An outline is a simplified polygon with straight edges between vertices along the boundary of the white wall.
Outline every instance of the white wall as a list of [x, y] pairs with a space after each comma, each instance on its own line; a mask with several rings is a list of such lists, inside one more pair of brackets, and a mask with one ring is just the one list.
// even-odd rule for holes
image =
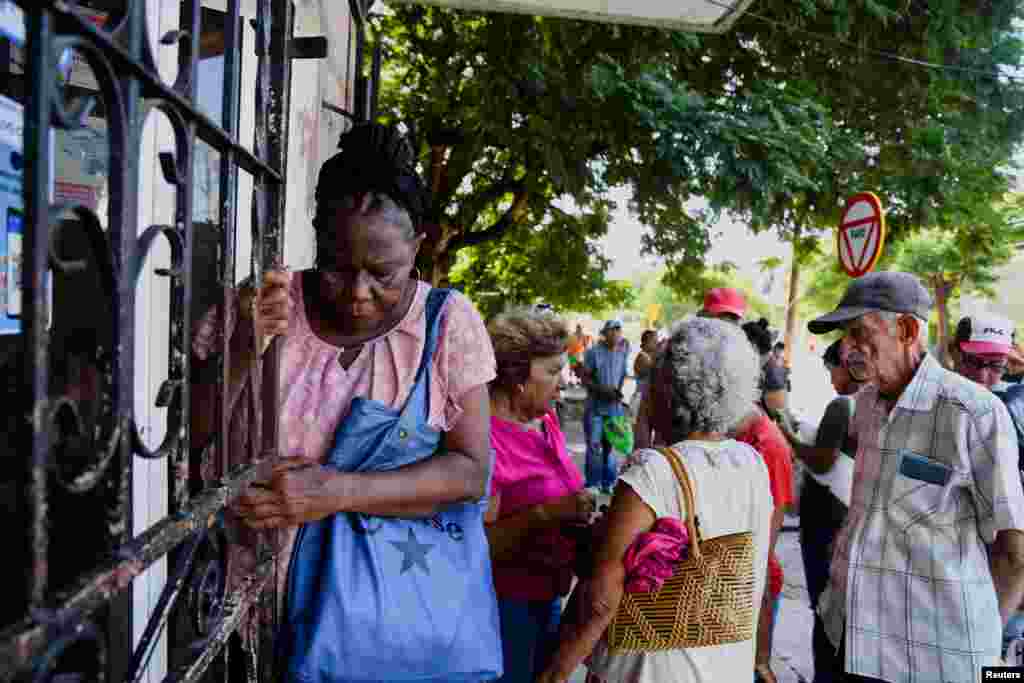
[[351, 110], [351, 85], [355, 59], [350, 58], [354, 46], [349, 29], [349, 3], [338, 0], [304, 0], [296, 4], [295, 34], [305, 36], [325, 35], [328, 39], [328, 57], [324, 60], [293, 60], [286, 204], [284, 262], [294, 270], [312, 267], [315, 244], [312, 229], [316, 180], [321, 164], [337, 151], [338, 138], [345, 128], [343, 118], [324, 109], [322, 103], [326, 101], [340, 108]]

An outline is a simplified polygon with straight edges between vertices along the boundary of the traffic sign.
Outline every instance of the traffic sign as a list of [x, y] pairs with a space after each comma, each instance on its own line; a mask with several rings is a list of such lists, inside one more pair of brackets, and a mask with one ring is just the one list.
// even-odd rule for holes
[[873, 269], [882, 251], [885, 242], [886, 230], [884, 210], [877, 196], [869, 192], [863, 192], [848, 198], [837, 232], [837, 248], [839, 263], [844, 272], [851, 277], [860, 277]]

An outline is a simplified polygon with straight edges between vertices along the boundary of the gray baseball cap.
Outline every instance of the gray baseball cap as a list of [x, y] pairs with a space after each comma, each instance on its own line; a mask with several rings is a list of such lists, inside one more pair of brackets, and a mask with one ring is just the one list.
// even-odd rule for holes
[[932, 297], [917, 277], [908, 273], [889, 271], [871, 272], [854, 280], [850, 283], [840, 303], [834, 311], [809, 322], [808, 329], [812, 334], [825, 334], [841, 327], [843, 323], [860, 317], [874, 311], [887, 311], [915, 315], [927, 321], [932, 305]]

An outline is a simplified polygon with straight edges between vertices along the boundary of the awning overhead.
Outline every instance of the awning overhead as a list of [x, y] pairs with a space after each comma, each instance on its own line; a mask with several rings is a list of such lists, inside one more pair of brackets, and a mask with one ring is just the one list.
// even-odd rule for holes
[[454, 8], [479, 11], [517, 13], [546, 16], [555, 16], [613, 23], [643, 25], [695, 32], [718, 33], [726, 31], [754, 0], [387, 0], [393, 2], [428, 4]]

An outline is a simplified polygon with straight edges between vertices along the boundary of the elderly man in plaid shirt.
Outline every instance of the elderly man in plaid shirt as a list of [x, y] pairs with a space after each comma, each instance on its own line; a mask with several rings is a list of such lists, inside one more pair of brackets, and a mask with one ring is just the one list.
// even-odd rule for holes
[[1024, 494], [1018, 469], [1016, 436], [1005, 407], [991, 392], [942, 367], [924, 348], [931, 297], [915, 276], [894, 272], [875, 272], [852, 281], [836, 310], [808, 324], [815, 335], [843, 329], [848, 369], [856, 381], [868, 384], [859, 394], [852, 427], [858, 440], [852, 498], [846, 522], [835, 540], [829, 585], [818, 603], [825, 635], [837, 651], [836, 669], [848, 681], [887, 681], [891, 683], [978, 683], [982, 666], [999, 664], [1002, 627], [1024, 594]]

